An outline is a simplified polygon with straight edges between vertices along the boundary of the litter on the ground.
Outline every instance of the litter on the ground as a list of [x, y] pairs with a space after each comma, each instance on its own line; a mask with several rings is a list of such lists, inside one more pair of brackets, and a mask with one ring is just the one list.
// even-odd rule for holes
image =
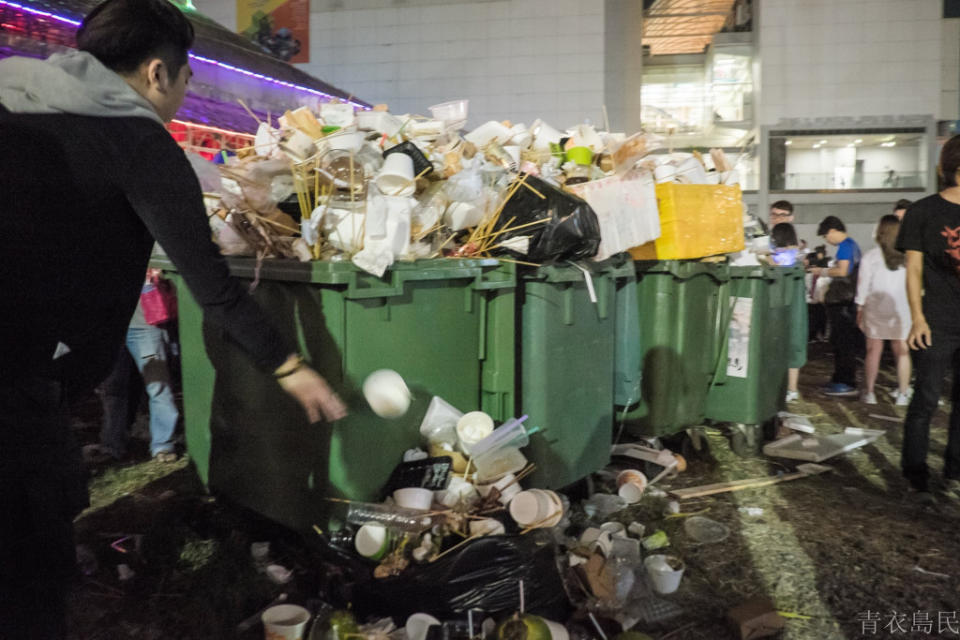
[[826, 436], [816, 436], [808, 438], [795, 434], [766, 444], [763, 448], [763, 453], [768, 456], [819, 462], [870, 444], [886, 432], [879, 430], [848, 427], [843, 433]]
[[762, 478], [754, 478], [700, 486], [683, 489], [670, 490], [669, 494], [680, 500], [766, 486], [808, 477], [832, 470], [830, 466], [812, 464], [798, 465], [798, 472], [787, 474], [779, 474]]

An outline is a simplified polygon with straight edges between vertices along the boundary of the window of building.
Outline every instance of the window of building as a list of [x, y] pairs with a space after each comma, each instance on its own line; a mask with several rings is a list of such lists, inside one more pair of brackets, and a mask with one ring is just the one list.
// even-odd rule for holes
[[797, 191], [890, 190], [925, 190], [928, 170], [927, 153], [923, 129], [909, 129], [901, 131], [881, 130], [787, 131], [771, 132], [769, 147], [770, 169], [770, 192]]

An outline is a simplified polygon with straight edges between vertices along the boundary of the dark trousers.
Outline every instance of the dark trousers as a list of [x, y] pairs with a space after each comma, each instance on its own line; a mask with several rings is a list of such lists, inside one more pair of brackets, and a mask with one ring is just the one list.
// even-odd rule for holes
[[73, 518], [87, 504], [86, 477], [79, 451], [68, 428], [64, 394], [60, 383], [44, 379], [26, 379], [18, 382], [0, 384], [0, 481], [3, 493], [3, 512], [0, 516], [0, 640], [44, 639], [59, 640], [66, 637], [66, 598], [75, 567], [75, 549], [73, 539]]
[[845, 384], [856, 387], [856, 355], [864, 338], [856, 324], [856, 307], [853, 303], [827, 304], [826, 307], [831, 329], [830, 341], [834, 352], [834, 371], [831, 382]]
[[947, 449], [945, 453], [944, 477], [960, 479], [960, 333], [947, 333], [934, 331], [932, 335], [932, 346], [912, 352], [915, 374], [914, 394], [908, 409], [905, 423], [901, 465], [904, 475], [916, 489], [927, 490], [928, 470], [926, 461], [929, 445], [930, 421], [937, 410], [945, 379], [949, 374], [954, 378], [951, 396], [953, 407], [950, 417]]

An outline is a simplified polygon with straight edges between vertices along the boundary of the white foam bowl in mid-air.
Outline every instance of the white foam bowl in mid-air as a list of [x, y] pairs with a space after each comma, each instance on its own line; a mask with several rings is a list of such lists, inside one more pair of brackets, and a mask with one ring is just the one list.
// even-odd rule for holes
[[396, 418], [405, 414], [409, 408], [412, 396], [402, 377], [395, 370], [383, 369], [371, 373], [363, 383], [363, 393], [371, 409], [379, 416], [385, 418]]

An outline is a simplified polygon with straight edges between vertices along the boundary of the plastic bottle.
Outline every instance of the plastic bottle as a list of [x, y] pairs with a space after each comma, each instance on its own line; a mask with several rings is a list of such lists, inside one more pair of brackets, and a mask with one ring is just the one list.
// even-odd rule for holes
[[347, 521], [352, 524], [361, 525], [372, 522], [378, 523], [395, 530], [418, 533], [430, 528], [433, 523], [433, 519], [421, 512], [387, 504], [353, 502], [348, 506]]

